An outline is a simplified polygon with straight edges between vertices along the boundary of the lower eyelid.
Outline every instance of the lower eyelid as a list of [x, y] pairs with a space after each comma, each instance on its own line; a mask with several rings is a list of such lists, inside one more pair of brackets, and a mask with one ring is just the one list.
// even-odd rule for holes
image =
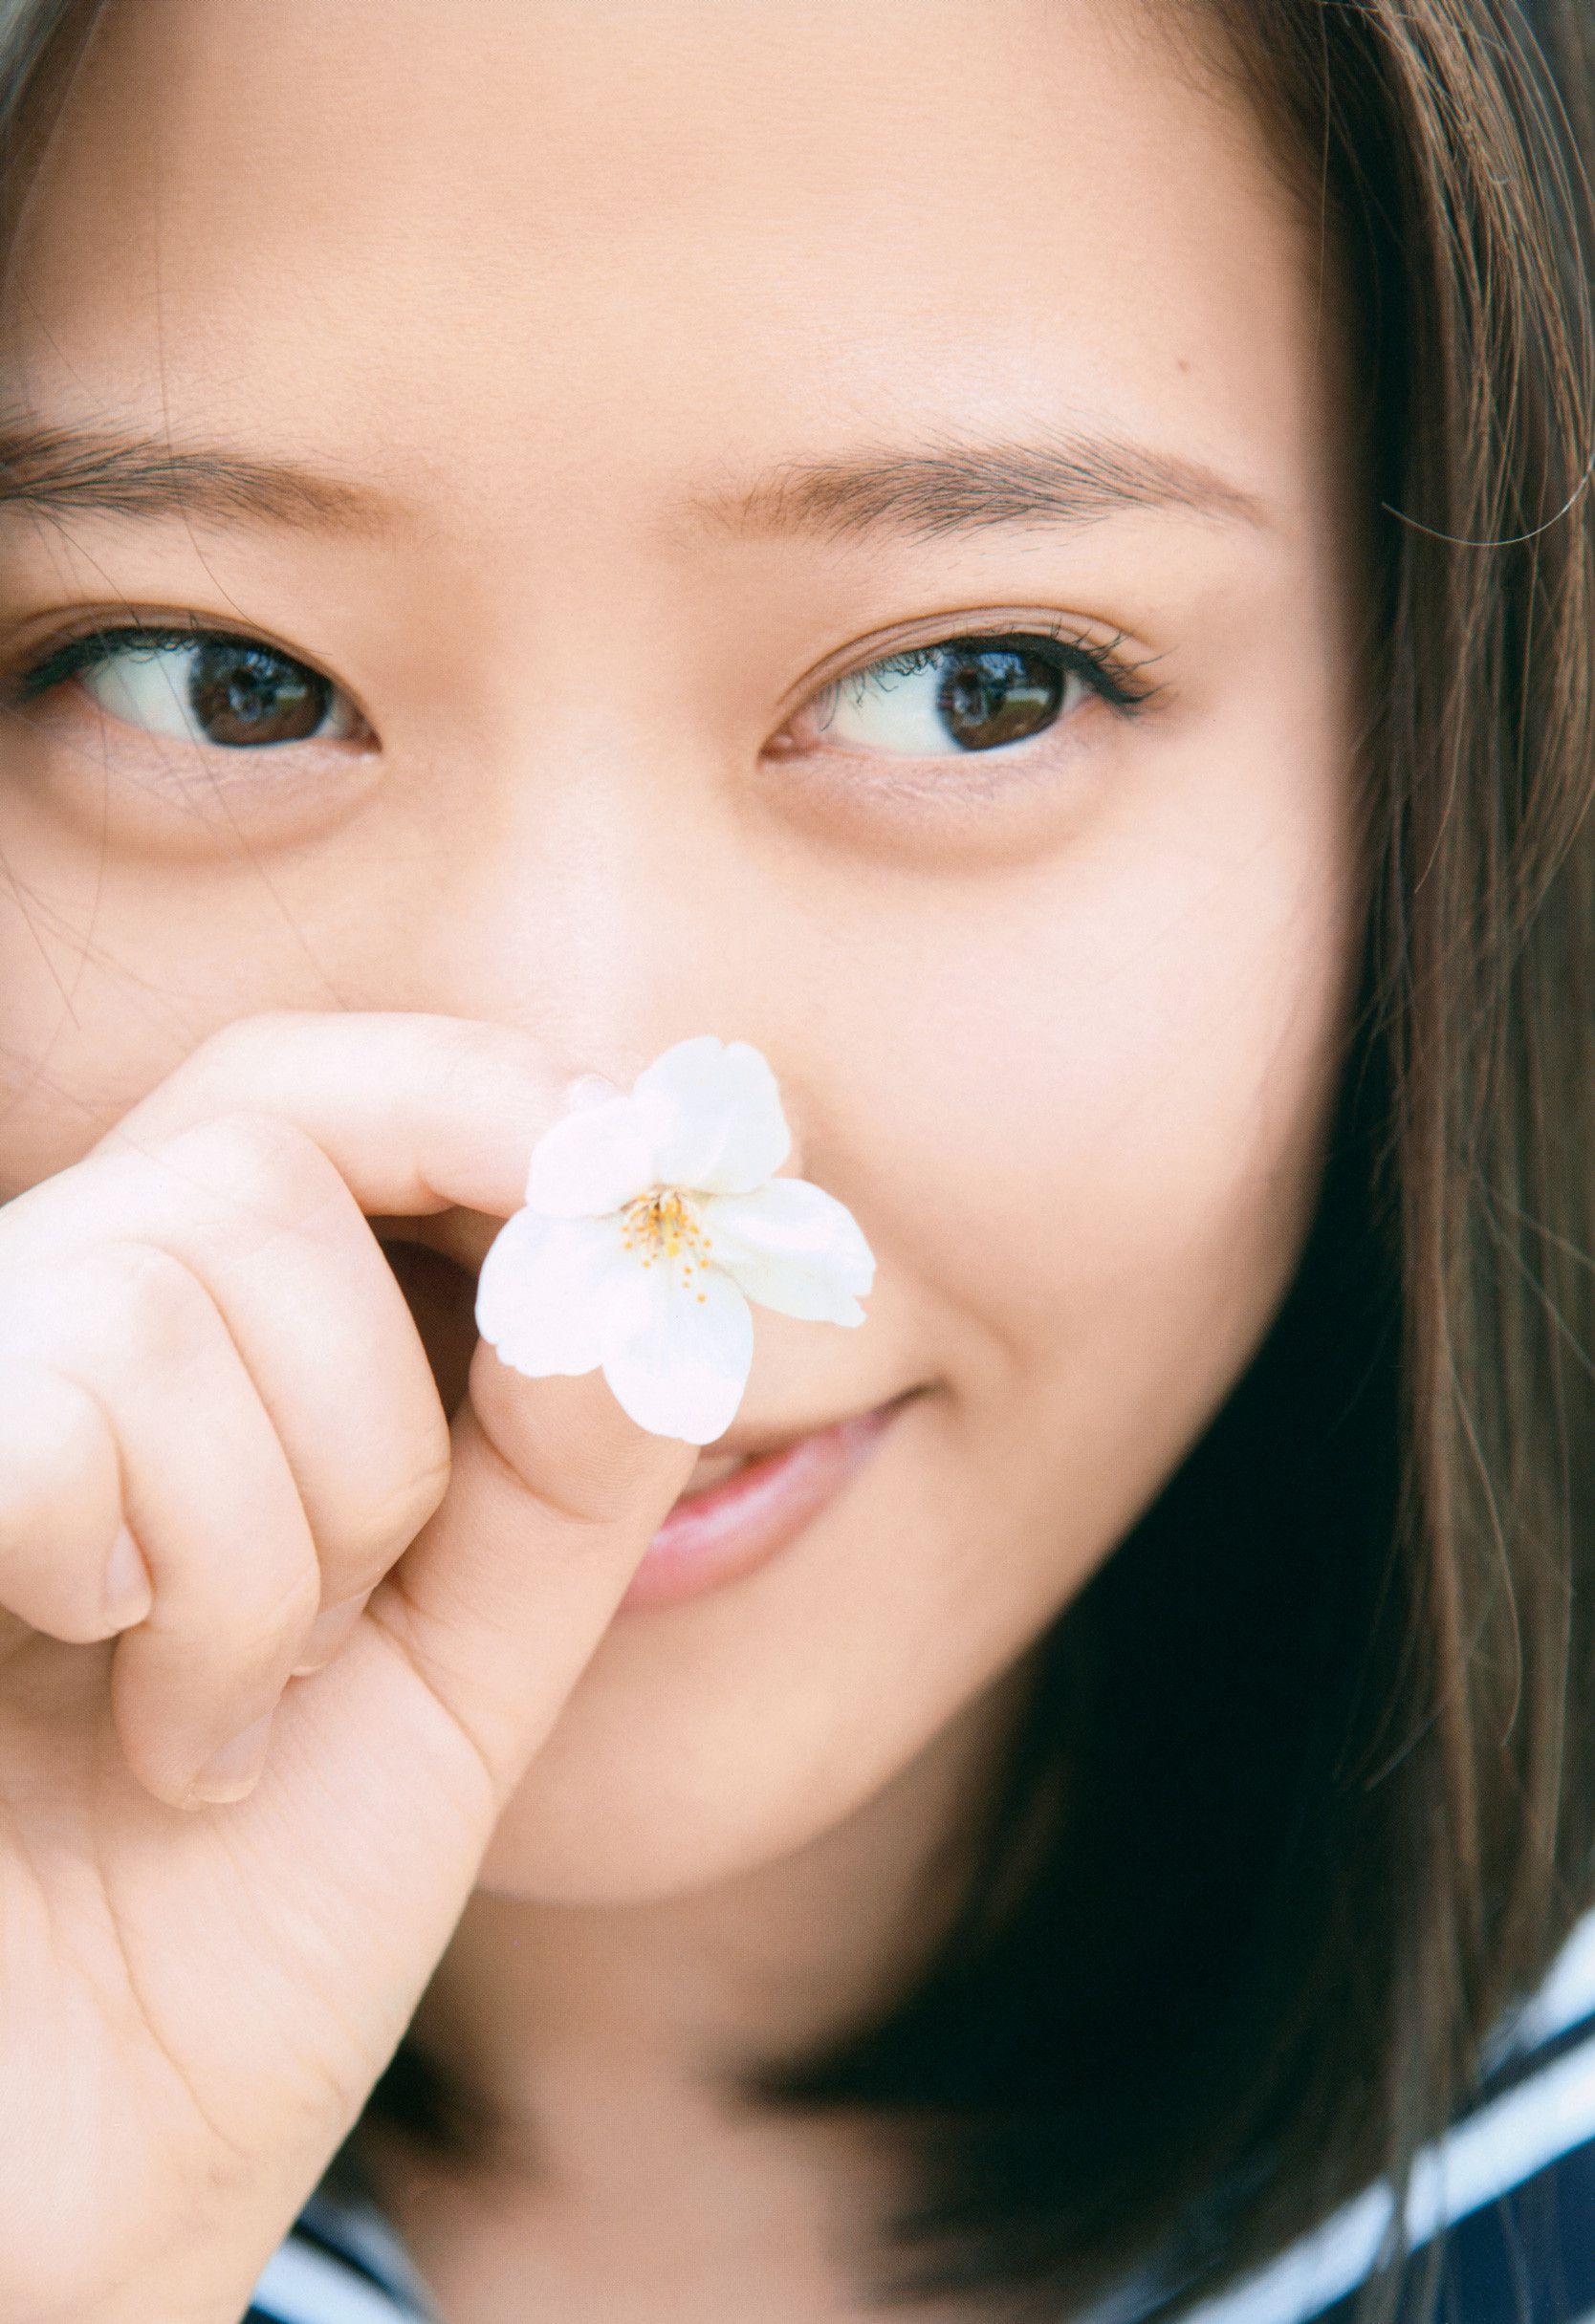
[[241, 813], [264, 841], [335, 829], [370, 802], [385, 769], [380, 747], [365, 726], [352, 740], [322, 735], [268, 749], [226, 748], [147, 731], [112, 718], [69, 682], [52, 689], [52, 702], [22, 706], [21, 715], [38, 728], [33, 782], [38, 799], [98, 847], [105, 840], [107, 810], [125, 842], [213, 852], [218, 844], [235, 846]]

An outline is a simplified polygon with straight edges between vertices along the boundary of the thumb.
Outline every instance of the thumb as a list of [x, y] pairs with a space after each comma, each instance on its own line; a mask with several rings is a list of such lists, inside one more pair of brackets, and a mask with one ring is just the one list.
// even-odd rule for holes
[[698, 1445], [645, 1430], [621, 1407], [601, 1372], [531, 1379], [505, 1365], [485, 1340], [472, 1357], [467, 1394], [451, 1424], [452, 1463], [448, 1487], [436, 1511], [371, 1597], [368, 1608], [479, 1755], [500, 1802], [513, 1790], [595, 1650], [652, 1537], [697, 1465]]
[[[369, 1596], [366, 1613], [330, 1664], [290, 1684], [275, 1716], [273, 1757], [248, 1798], [192, 1818], [138, 1793], [132, 1813], [160, 1820], [161, 1848], [144, 1847], [146, 1899], [162, 1867], [161, 1926], [191, 1927], [203, 1957], [226, 1962], [229, 1934], [241, 1939], [222, 2009], [204, 2016], [208, 2051], [188, 2044], [202, 2119], [239, 2124], [246, 2153], [273, 2140], [260, 2189], [273, 2244], [295, 2209], [359, 2116], [452, 1935], [503, 1808], [579, 1680], [660, 1522], [690, 1473], [698, 1447], [644, 1432], [618, 1404], [602, 1374], [532, 1379], [507, 1370], [483, 1342], [452, 1426], [453, 1465], [444, 1502]], [[172, 1952], [171, 2024], [190, 2028], [193, 1949]]]

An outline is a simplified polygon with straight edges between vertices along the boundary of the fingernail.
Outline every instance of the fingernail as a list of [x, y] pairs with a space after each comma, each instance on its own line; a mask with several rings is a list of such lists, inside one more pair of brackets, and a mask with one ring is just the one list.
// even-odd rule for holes
[[270, 1712], [235, 1736], [205, 1764], [189, 1788], [189, 1802], [200, 1804], [224, 1804], [240, 1798], [252, 1788], [263, 1769], [273, 1712]]
[[309, 1675], [331, 1660], [353, 1628], [364, 1607], [369, 1592], [340, 1602], [318, 1615], [307, 1633], [301, 1651], [301, 1660], [293, 1666], [292, 1676]]
[[141, 1620], [149, 1610], [153, 1599], [153, 1586], [147, 1567], [130, 1530], [123, 1524], [118, 1532], [107, 1562], [104, 1578], [104, 1618], [110, 1632], [119, 1632]]
[[601, 1074], [587, 1073], [576, 1077], [566, 1084], [563, 1095], [564, 1109], [568, 1112], [603, 1102], [615, 1097], [626, 1094], [621, 1086]]

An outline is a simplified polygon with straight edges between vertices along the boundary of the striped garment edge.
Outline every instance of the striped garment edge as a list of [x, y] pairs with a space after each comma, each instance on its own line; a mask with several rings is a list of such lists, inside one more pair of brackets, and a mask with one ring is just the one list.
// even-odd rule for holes
[[[1479, 2283], [1489, 2278], [1492, 2293], [1446, 2310], [1452, 2324], [1509, 2324], [1518, 2310], [1497, 2292], [1507, 2263], [1481, 2241], [1489, 2206], [1563, 2191], [1550, 2183], [1579, 2167], [1577, 2240], [1556, 2253], [1562, 2279], [1555, 2324], [1595, 2324], [1595, 1915], [1593, 1910], [1578, 1923], [1539, 1991], [1487, 2044], [1483, 2063], [1486, 2096], [1421, 2155], [1414, 2167], [1407, 2213], [1412, 2241], [1418, 2247], [1446, 2226], [1460, 2254], [1475, 2252]], [[397, 2235], [369, 2206], [334, 2202], [317, 2191], [262, 2273], [242, 2324], [443, 2324]], [[1227, 2291], [1190, 2310], [1184, 2324], [1318, 2324], [1370, 2273], [1394, 2211], [1393, 2193], [1382, 2184], [1365, 2189], [1313, 2231]], [[1131, 2324], [1146, 2295], [1144, 2283], [1097, 2305], [1075, 2324]], [[1524, 2295], [1526, 2324], [1553, 2324], [1538, 2298]], [[1519, 2074], [1498, 2096], [1488, 2095], [1489, 2078]], [[1531, 2053], [1553, 2045], [1558, 2054], [1535, 2068]], [[1510, 2242], [1511, 2228], [1503, 2222], [1496, 2240]]]

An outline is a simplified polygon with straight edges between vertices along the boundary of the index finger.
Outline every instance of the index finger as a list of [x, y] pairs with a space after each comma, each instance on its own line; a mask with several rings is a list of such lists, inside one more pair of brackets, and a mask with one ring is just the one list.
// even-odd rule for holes
[[367, 1216], [417, 1216], [456, 1205], [505, 1218], [523, 1205], [531, 1148], [562, 1110], [570, 1075], [552, 1066], [544, 1043], [523, 1029], [485, 1020], [400, 1011], [269, 1011], [239, 1018], [207, 1038], [89, 1150], [93, 1157], [146, 1151], [194, 1124], [232, 1111], [267, 1112], [297, 1127], [325, 1152]]

